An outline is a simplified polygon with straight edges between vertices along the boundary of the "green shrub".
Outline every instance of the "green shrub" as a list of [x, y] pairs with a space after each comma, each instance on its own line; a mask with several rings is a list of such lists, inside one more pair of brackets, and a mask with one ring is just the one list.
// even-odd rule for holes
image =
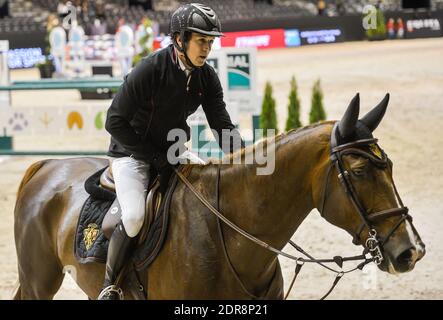
[[277, 118], [275, 109], [276, 105], [275, 100], [272, 95], [272, 88], [271, 84], [267, 81], [265, 88], [265, 92], [262, 105], [262, 109], [260, 117], [260, 128], [264, 130], [264, 136], [268, 136], [267, 135], [266, 129], [275, 129], [275, 134], [278, 134]]
[[291, 87], [289, 96], [288, 113], [288, 118], [287, 118], [285, 130], [287, 131], [298, 128], [302, 126], [300, 119], [300, 102], [298, 96], [298, 92], [296, 80], [294, 76], [293, 76], [291, 80]]
[[[369, 40], [381, 40], [386, 39], [386, 29], [385, 18], [383, 13], [381, 9], [377, 9], [376, 16], [376, 27], [375, 29], [371, 29], [371, 28], [366, 30], [366, 34]], [[372, 13], [370, 12], [369, 11], [368, 15]]]
[[[150, 34], [146, 32], [145, 36], [144, 36], [139, 40], [139, 44], [143, 51], [133, 57], [132, 66], [135, 66], [142, 58], [147, 56], [151, 53], [152, 49], [153, 48], [149, 48], [147, 44], [150, 39]], [[143, 23], [143, 27], [146, 29], [152, 26], [152, 22], [149, 18], [144, 18]]]
[[311, 108], [310, 112], [309, 117], [310, 124], [315, 123], [319, 121], [326, 120], [326, 114], [323, 105], [323, 93], [321, 87], [320, 80], [317, 80], [314, 85], [313, 88], [311, 102]]

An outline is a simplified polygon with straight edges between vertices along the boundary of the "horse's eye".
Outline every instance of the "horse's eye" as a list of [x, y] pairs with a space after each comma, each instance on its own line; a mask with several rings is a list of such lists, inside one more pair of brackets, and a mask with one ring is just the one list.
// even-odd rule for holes
[[357, 176], [363, 176], [365, 174], [365, 170], [362, 168], [356, 168], [358, 169], [354, 169], [352, 170], [353, 174], [355, 174]]

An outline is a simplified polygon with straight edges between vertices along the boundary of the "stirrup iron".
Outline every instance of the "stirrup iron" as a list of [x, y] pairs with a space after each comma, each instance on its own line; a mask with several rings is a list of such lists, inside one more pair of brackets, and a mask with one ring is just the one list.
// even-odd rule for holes
[[116, 293], [118, 295], [119, 299], [120, 300], [124, 300], [124, 295], [122, 289], [118, 287], [115, 285], [112, 285], [108, 286], [102, 290], [97, 299], [98, 300], [104, 300], [103, 298], [109, 297], [112, 293]]

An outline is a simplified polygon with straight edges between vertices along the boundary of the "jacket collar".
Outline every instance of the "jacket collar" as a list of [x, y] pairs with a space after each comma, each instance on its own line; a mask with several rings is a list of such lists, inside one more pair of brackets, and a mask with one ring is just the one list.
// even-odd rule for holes
[[193, 69], [190, 70], [186, 68], [184, 64], [179, 58], [177, 53], [177, 49], [175, 48], [173, 44], [170, 44], [168, 49], [169, 49], [170, 56], [172, 61], [181, 71], [185, 72], [185, 73], [187, 76], [195, 70]]

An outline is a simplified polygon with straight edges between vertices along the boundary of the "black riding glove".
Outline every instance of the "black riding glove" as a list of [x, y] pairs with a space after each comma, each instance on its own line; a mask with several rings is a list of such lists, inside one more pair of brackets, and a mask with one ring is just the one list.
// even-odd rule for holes
[[168, 162], [167, 156], [164, 154], [159, 153], [159, 154], [154, 155], [151, 162], [158, 174], [160, 183], [159, 191], [164, 195], [167, 190], [169, 183], [169, 181], [171, 177], [174, 172], [174, 166]]
[[168, 163], [167, 155], [163, 153], [156, 153], [152, 158], [150, 162], [152, 162], [151, 163], [159, 174], [160, 174], [162, 170], [168, 166], [170, 166], [169, 161]]

